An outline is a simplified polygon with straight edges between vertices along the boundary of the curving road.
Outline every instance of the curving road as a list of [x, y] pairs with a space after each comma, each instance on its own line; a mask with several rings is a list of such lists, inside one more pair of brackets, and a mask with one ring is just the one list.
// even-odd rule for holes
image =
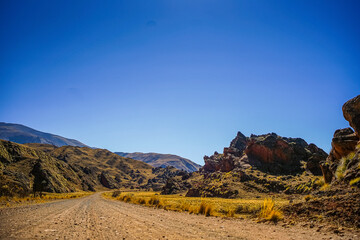
[[[215, 218], [150, 208], [116, 201], [103, 199], [99, 193], [82, 198], [65, 200], [35, 205], [0, 209], [0, 239], [279, 239], [283, 240], [292, 239], [339, 239], [343, 238], [337, 235], [318, 232], [314, 229], [303, 229], [299, 227], [286, 228], [269, 224], [257, 224], [249, 220]], [[351, 239], [358, 236], [346, 235], [344, 239]]]

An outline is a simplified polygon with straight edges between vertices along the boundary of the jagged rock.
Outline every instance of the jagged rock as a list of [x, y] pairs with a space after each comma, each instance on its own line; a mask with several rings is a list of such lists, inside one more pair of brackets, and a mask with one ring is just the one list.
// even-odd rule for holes
[[222, 154], [215, 154], [210, 157], [206, 156], [204, 156], [204, 160], [205, 164], [204, 165], [201, 169], [201, 171], [210, 172], [220, 171], [225, 172], [232, 171], [230, 170], [234, 169], [234, 162], [233, 157], [228, 155], [226, 156], [225, 156]]
[[[325, 182], [330, 183], [333, 175], [335, 175], [335, 172], [340, 162], [341, 158], [346, 156], [350, 153], [354, 151], [359, 139], [358, 137], [351, 128], [347, 128], [343, 129], [339, 129], [335, 131], [331, 144], [332, 148], [324, 164], [323, 165], [327, 164], [327, 167], [322, 167], [322, 170]], [[330, 175], [329, 170], [331, 173]], [[331, 180], [330, 178], [331, 175]]]
[[245, 136], [239, 131], [237, 134], [237, 136], [231, 141], [230, 148], [234, 148], [240, 151], [240, 152], [244, 150], [245, 150], [245, 149], [247, 145], [248, 138]]
[[100, 183], [104, 186], [111, 189], [119, 188], [119, 186], [116, 182], [108, 173], [103, 171], [100, 175]]
[[161, 194], [165, 195], [172, 194], [176, 194], [180, 192], [188, 190], [190, 187], [191, 189], [191, 184], [185, 181], [177, 181], [173, 178], [168, 178], [165, 185], [162, 189]]
[[201, 194], [199, 189], [195, 188], [190, 188], [186, 194], [185, 196], [188, 197], [201, 197]]
[[333, 173], [330, 168], [329, 164], [325, 163], [324, 163], [320, 165], [324, 180], [325, 183], [330, 183], [332, 181], [333, 177]]
[[[311, 151], [312, 155], [308, 160], [306, 164], [306, 169], [310, 171], [313, 174], [318, 176], [322, 175], [321, 163], [326, 159], [328, 155], [327, 156], [326, 152], [319, 148], [314, 144], [309, 144], [308, 149]], [[320, 165], [320, 169], [319, 167]]]
[[332, 141], [332, 149], [329, 156], [330, 160], [338, 160], [347, 155], [354, 150], [359, 140], [358, 136], [357, 136], [351, 128], [347, 128], [343, 129], [339, 129], [335, 131]]
[[215, 154], [209, 157], [207, 156], [204, 157], [205, 164], [201, 171], [204, 172], [215, 172], [217, 171], [228, 172], [236, 168], [246, 168], [252, 166], [262, 170], [278, 174], [289, 174], [296, 173], [303, 171], [302, 161], [306, 161], [306, 169], [316, 175], [321, 175], [320, 163], [326, 159], [327, 155], [324, 151], [313, 144], [308, 145], [303, 139], [297, 138], [289, 138], [281, 137], [274, 133], [262, 135], [252, 135], [249, 139], [239, 132], [235, 138], [231, 143], [229, 148], [224, 148], [223, 154]]
[[348, 121], [349, 121], [350, 126], [354, 129], [357, 136], [360, 137], [360, 95], [358, 95], [358, 96], [352, 99], [351, 99], [344, 104], [342, 108], [344, 118]]

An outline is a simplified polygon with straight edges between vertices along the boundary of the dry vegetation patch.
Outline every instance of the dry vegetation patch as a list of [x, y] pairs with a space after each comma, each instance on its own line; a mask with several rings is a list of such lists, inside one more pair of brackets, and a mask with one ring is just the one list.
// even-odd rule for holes
[[26, 204], [32, 204], [43, 203], [55, 200], [65, 199], [69, 199], [83, 197], [93, 194], [95, 192], [74, 192], [70, 193], [43, 193], [42, 197], [38, 196], [35, 197], [32, 195], [25, 197], [19, 197], [13, 196], [15, 197], [4, 196], [0, 197], [0, 208], [3, 207], [13, 207]]
[[[118, 197], [113, 197], [114, 193], [112, 192], [107, 192], [102, 195], [106, 198], [114, 199], [130, 203], [159, 208], [181, 212], [187, 212], [191, 214], [201, 214], [207, 216], [234, 217], [257, 217], [262, 210], [264, 205], [264, 199], [235, 199], [213, 198], [191, 197], [186, 197], [179, 194], [173, 195], [160, 195], [156, 192], [122, 192]], [[277, 221], [282, 219], [282, 214], [279, 209], [281, 207], [288, 203], [288, 200], [278, 198], [275, 201], [271, 199], [272, 208], [270, 208], [270, 216], [266, 216], [264, 219], [271, 221]]]

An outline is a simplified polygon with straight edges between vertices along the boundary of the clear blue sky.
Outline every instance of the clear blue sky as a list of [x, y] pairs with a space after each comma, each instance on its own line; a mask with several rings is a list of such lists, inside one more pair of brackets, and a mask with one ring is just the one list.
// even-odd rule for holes
[[201, 164], [203, 155], [209, 155], [228, 146], [238, 130], [247, 135], [274, 132], [286, 137], [300, 137], [329, 151], [332, 135], [336, 129], [349, 126], [342, 116], [341, 107], [347, 100], [360, 94], [360, 1], [333, 1], [329, 0], [293, 1], [249, 1], [209, 1], [167, 1], [22, 1], [2, 0], [0, 6], [0, 121], [23, 124], [39, 130], [77, 139], [89, 145], [116, 151], [132, 151], [170, 153], [181, 155]]

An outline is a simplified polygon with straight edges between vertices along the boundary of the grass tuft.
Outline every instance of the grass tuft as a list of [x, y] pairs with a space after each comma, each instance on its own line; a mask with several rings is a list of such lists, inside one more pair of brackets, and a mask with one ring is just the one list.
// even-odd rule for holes
[[211, 204], [207, 203], [204, 201], [202, 201], [199, 207], [198, 212], [200, 214], [207, 216], [211, 216], [213, 212], [213, 206]]
[[275, 203], [272, 199], [268, 198], [266, 199], [265, 199], [262, 207], [260, 211], [258, 216], [260, 220], [269, 221], [276, 223], [277, 222], [283, 219], [283, 213], [279, 209], [275, 208]]
[[336, 170], [335, 175], [337, 179], [342, 180], [344, 178], [345, 172], [350, 161], [352, 159], [355, 157], [355, 152], [351, 152], [345, 157], [341, 158], [340, 163], [337, 169]]

